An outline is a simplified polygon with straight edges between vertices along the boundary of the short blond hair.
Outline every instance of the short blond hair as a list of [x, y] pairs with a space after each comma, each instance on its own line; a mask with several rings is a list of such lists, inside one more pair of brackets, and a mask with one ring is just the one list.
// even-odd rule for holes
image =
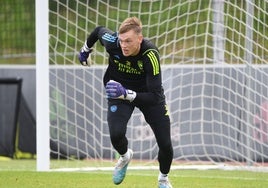
[[136, 17], [129, 17], [124, 20], [119, 28], [119, 34], [122, 34], [127, 32], [131, 30], [135, 31], [137, 34], [141, 34], [142, 32], [142, 22]]

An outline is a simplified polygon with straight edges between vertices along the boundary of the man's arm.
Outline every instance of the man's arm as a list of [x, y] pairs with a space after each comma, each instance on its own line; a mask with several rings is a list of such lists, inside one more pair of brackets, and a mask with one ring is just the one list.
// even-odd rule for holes
[[85, 43], [85, 46], [86, 44], [88, 48], [92, 48], [93, 46], [97, 41], [100, 37], [101, 29], [105, 27], [102, 26], [99, 26], [95, 28], [90, 34], [87, 39]]
[[79, 60], [81, 64], [86, 66], [87, 64], [88, 66], [88, 62], [87, 60], [89, 56], [89, 55], [92, 51], [92, 48], [93, 46], [101, 36], [100, 37], [101, 30], [105, 27], [101, 26], [99, 26], [95, 28], [90, 34], [84, 44], [80, 51], [79, 56]]

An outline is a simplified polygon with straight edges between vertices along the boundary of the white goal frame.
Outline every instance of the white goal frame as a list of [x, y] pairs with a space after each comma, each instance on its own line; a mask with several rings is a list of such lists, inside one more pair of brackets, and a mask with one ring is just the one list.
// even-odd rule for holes
[[50, 166], [49, 148], [49, 11], [48, 0], [36, 0], [35, 6], [36, 20], [36, 97], [36, 111], [37, 109], [36, 118], [36, 131], [37, 135], [36, 136], [37, 140], [36, 144], [37, 158], [37, 171], [48, 171]]

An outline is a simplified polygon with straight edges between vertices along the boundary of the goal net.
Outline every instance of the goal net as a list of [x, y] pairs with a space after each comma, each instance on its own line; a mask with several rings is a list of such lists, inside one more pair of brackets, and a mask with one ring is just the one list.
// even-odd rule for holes
[[[169, 1], [157, 0], [120, 0], [116, 1], [108, 0], [54, 0], [49, 2], [49, 99], [50, 155], [51, 161], [50, 168], [58, 168], [81, 167], [92, 167], [92, 160], [95, 166], [113, 166], [112, 162], [118, 157], [110, 142], [106, 118], [107, 104], [102, 78], [107, 66], [107, 54], [101, 44], [97, 42], [90, 58], [91, 67], [82, 67], [78, 60], [77, 55], [90, 32], [97, 26], [102, 25], [116, 31], [125, 17], [136, 16], [142, 20], [143, 26], [143, 35], [153, 41], [160, 50], [161, 58], [163, 84], [170, 112], [172, 140], [174, 149], [174, 165], [211, 164], [217, 166], [259, 167], [264, 168], [268, 158], [268, 65], [268, 12], [268, 2], [260, 0], [246, 1], [200, 0], [173, 0]], [[153, 134], [139, 110], [135, 110], [128, 124], [127, 136], [129, 140], [129, 147], [133, 149], [135, 162], [145, 165], [156, 165], [158, 149]]]

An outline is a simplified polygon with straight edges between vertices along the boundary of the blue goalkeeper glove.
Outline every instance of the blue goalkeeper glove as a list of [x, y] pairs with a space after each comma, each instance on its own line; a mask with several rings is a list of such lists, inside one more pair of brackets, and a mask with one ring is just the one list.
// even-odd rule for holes
[[88, 66], [90, 65], [88, 61], [89, 54], [92, 52], [92, 49], [87, 47], [86, 41], [83, 47], [82, 47], [79, 53], [79, 56], [78, 56], [80, 63], [84, 66]]
[[113, 80], [110, 80], [106, 85], [106, 93], [108, 97], [108, 98], [115, 99], [129, 100], [131, 102], [135, 99], [136, 95], [136, 92], [128, 89], [125, 89], [120, 83]]

